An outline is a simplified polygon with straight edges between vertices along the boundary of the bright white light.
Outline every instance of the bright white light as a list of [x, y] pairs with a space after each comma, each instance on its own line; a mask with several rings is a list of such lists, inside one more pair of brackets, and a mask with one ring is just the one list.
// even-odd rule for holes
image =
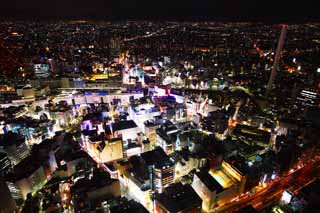
[[48, 129], [48, 133], [49, 137], [51, 137], [55, 136], [55, 133], [52, 129], [51, 131], [49, 127]]
[[318, 68], [317, 71], [317, 73], [320, 73], [320, 68]]
[[286, 190], [285, 190], [282, 195], [281, 200], [282, 202], [286, 204], [290, 203], [292, 198], [292, 194]]
[[263, 178], [262, 183], [265, 183], [267, 178], [267, 174], [265, 174]]
[[293, 58], [293, 63], [296, 63], [296, 58]]
[[299, 72], [301, 70], [301, 66], [299, 65], [297, 69]]

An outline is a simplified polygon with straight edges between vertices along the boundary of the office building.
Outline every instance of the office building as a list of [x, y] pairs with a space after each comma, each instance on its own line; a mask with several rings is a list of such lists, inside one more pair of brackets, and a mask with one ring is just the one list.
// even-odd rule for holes
[[152, 181], [151, 179], [151, 184], [153, 184], [155, 190], [160, 192], [166, 187], [173, 183], [174, 179], [174, 164], [173, 162], [164, 151], [162, 148], [158, 147], [157, 148], [151, 151], [147, 152], [141, 154], [141, 157], [147, 166], [151, 173]]

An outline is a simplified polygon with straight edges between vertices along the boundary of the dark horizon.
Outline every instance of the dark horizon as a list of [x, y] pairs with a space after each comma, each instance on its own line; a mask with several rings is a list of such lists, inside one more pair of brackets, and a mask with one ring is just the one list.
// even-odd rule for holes
[[313, 6], [312, 0], [308, 0], [298, 3], [282, 2], [273, 0], [266, 2], [259, 2], [251, 0], [247, 1], [239, 1], [235, 2], [230, 0], [221, 1], [211, 0], [206, 0], [199, 2], [188, 0], [182, 3], [165, 0], [157, 2], [130, 0], [112, 0], [110, 1], [96, 0], [87, 1], [83, 0], [74, 1], [60, 0], [45, 2], [38, 0], [33, 0], [22, 2], [17, 0], [3, 2], [0, 11], [1, 13], [0, 18], [12, 20], [34, 20], [38, 21], [45, 20], [72, 20], [77, 19], [115, 21], [134, 20], [167, 21], [248, 21], [277, 23], [284, 22], [293, 22], [320, 21], [317, 8]]

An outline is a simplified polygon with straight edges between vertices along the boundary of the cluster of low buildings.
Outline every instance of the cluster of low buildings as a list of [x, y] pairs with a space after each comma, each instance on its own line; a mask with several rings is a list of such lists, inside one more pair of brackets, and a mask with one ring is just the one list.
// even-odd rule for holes
[[[308, 45], [298, 51], [291, 42], [303, 42], [303, 40], [289, 40], [274, 87], [269, 97], [264, 97], [266, 77], [272, 66], [274, 41], [277, 33], [275, 26], [260, 25], [255, 27], [245, 23], [234, 24], [192, 23], [159, 23], [95, 24], [84, 21], [52, 24], [47, 25], [32, 23], [25, 25], [20, 23], [13, 27], [11, 23], [2, 23], [8, 30], [0, 33], [6, 36], [6, 43], [0, 52], [11, 46], [14, 52], [19, 47], [31, 64], [19, 66], [16, 82], [4, 82], [10, 74], [0, 75], [0, 209], [6, 212], [17, 210], [29, 212], [211, 212], [227, 208], [229, 203], [248, 197], [253, 197], [289, 176], [318, 161], [319, 150], [320, 102], [318, 64], [309, 62], [305, 58], [319, 52], [319, 48]], [[283, 201], [275, 210], [283, 208], [316, 209], [313, 205], [317, 200], [318, 179], [296, 191], [295, 196], [288, 190], [283, 195]], [[297, 37], [300, 28], [305, 31], [304, 39], [318, 35], [309, 25], [298, 26], [293, 26], [293, 37]], [[239, 212], [254, 212], [253, 207], [246, 207]], [[312, 44], [318, 44], [313, 39], [305, 39]], [[37, 37], [36, 32], [39, 27], [43, 28]], [[304, 178], [311, 179], [310, 175]]]

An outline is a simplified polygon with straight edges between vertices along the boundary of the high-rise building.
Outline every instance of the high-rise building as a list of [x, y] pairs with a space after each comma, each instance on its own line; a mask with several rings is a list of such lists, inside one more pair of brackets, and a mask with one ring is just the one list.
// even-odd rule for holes
[[161, 192], [168, 186], [173, 183], [174, 179], [174, 164], [167, 155], [162, 148], [158, 147], [156, 149], [148, 152], [142, 153], [141, 156], [144, 161], [150, 169], [152, 167], [149, 172], [153, 173], [152, 174], [152, 179], [151, 181], [156, 191]]
[[174, 177], [174, 167], [172, 162], [168, 161], [158, 165], [156, 165], [153, 171], [154, 172], [154, 176], [155, 188], [160, 191], [162, 191], [162, 189], [168, 186], [173, 183]]

